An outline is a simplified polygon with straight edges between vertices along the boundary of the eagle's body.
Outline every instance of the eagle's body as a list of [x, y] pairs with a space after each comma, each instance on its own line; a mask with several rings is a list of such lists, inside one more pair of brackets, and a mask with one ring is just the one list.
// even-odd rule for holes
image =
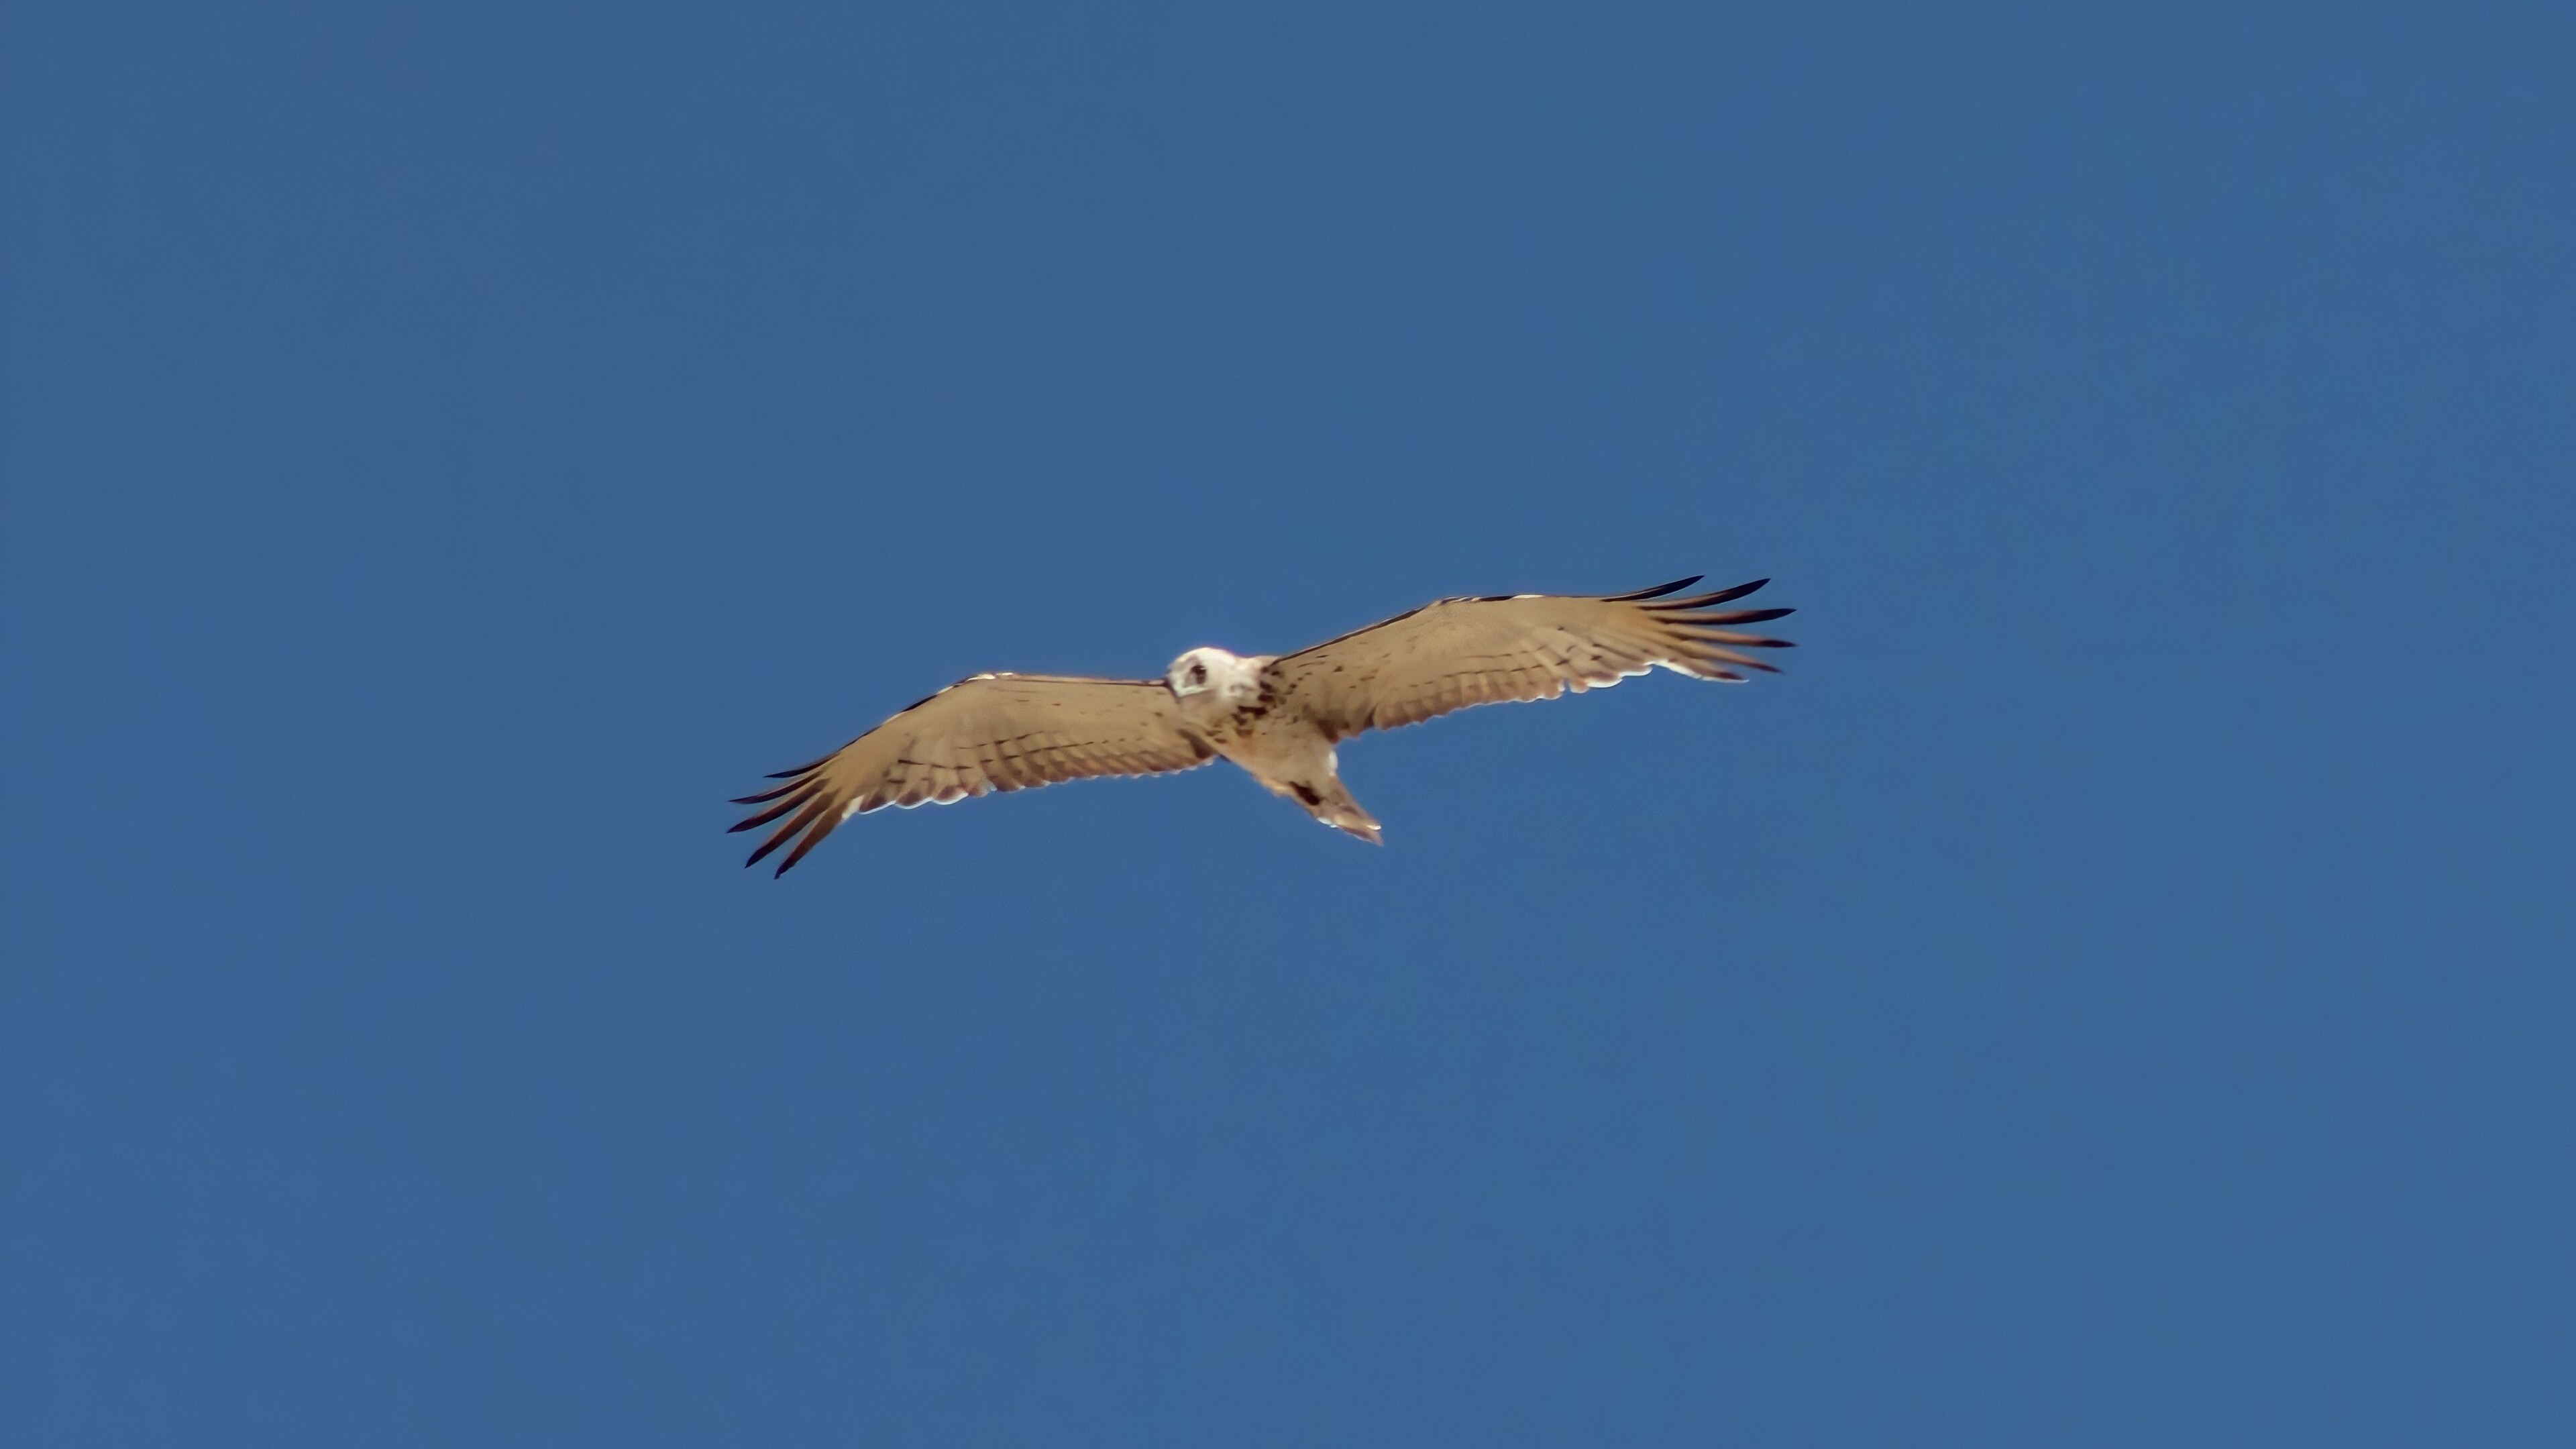
[[[1240, 657], [1214, 647], [1201, 647], [1181, 655], [1170, 670], [1183, 723], [1205, 737], [1219, 755], [1242, 767], [1271, 793], [1295, 800], [1318, 820], [1374, 843], [1382, 843], [1379, 824], [1359, 806], [1339, 779], [1333, 741], [1311, 716], [1283, 708], [1278, 684], [1270, 672], [1278, 656]], [[1209, 682], [1203, 689], [1190, 687], [1201, 669]]]
[[1783, 617], [1788, 608], [1711, 613], [1706, 610], [1759, 589], [1763, 580], [1694, 598], [1669, 599], [1696, 578], [1616, 597], [1529, 595], [1447, 599], [1291, 655], [1243, 657], [1209, 646], [1181, 654], [1161, 680], [1115, 680], [999, 673], [972, 676], [910, 707], [828, 757], [775, 776], [788, 784], [736, 802], [769, 806], [733, 828], [742, 831], [788, 817], [746, 863], [755, 863], [794, 837], [803, 836], [777, 869], [781, 875], [844, 819], [887, 805], [938, 803], [1087, 776], [1163, 773], [1226, 758], [1325, 824], [1378, 844], [1381, 830], [1337, 777], [1335, 744], [1368, 728], [1393, 728], [1478, 703], [1551, 698], [1663, 667], [1698, 678], [1742, 682], [1726, 665], [1771, 669], [1736, 650], [1789, 647], [1784, 641], [1733, 631], [1733, 626]]

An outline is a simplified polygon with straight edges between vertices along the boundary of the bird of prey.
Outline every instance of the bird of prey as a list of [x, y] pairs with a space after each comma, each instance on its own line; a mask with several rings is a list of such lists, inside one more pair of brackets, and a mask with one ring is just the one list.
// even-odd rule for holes
[[733, 802], [764, 807], [731, 829], [738, 832], [785, 820], [745, 861], [750, 866], [795, 839], [775, 873], [782, 876], [845, 819], [890, 805], [908, 807], [1089, 777], [1185, 771], [1222, 756], [1329, 827], [1381, 844], [1380, 827], [1337, 778], [1335, 744], [1370, 728], [1395, 728], [1482, 703], [1549, 699], [1664, 668], [1699, 679], [1743, 682], [1731, 666], [1778, 672], [1740, 650], [1789, 648], [1789, 642], [1737, 630], [1792, 613], [1788, 608], [1716, 610], [1764, 586], [1766, 579], [1692, 597], [1674, 597], [1700, 580], [1696, 577], [1613, 596], [1522, 595], [1448, 598], [1289, 655], [1241, 657], [1218, 647], [1193, 648], [1176, 658], [1162, 678], [1133, 680], [999, 673], [977, 674], [922, 699], [823, 759], [769, 776], [786, 784]]

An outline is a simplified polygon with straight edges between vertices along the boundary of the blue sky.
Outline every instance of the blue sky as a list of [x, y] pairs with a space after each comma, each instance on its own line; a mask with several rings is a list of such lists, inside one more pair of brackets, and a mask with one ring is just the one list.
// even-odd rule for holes
[[[2576, 27], [2559, 7], [1200, 7], [174, 6], [109, 2], [11, 11], [5, 122], [5, 973], [0, 988], [0, 1393], [25, 1444], [2543, 1444], [2576, 1438], [2576, 1005], [2567, 652], [2576, 424]], [[978, 669], [1148, 675], [1189, 645], [1285, 650], [1448, 593], [1626, 590], [1686, 573], [1778, 579], [1791, 672], [1728, 690], [1661, 675], [1550, 707], [1480, 710], [1343, 749], [1384, 851], [1324, 831], [1231, 771], [1066, 787], [852, 822], [781, 882], [743, 869], [726, 799]]]

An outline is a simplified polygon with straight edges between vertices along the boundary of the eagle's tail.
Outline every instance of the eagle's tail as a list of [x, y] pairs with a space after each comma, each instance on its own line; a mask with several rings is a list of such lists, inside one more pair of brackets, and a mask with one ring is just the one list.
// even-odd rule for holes
[[1295, 800], [1319, 822], [1374, 844], [1382, 844], [1380, 824], [1363, 809], [1335, 774], [1326, 774], [1316, 781], [1289, 781], [1279, 792]]

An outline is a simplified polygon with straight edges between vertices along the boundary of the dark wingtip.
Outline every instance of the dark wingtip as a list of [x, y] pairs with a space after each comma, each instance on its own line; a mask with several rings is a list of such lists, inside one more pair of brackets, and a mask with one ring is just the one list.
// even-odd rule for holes
[[1746, 596], [1765, 587], [1771, 580], [1766, 577], [1686, 600], [1673, 600], [1652, 607], [1664, 609], [1700, 609]]
[[1769, 580], [1757, 580], [1750, 583], [1690, 598], [1670, 599], [1644, 605], [1647, 609], [1671, 613], [1703, 610], [1744, 596], [1763, 587]]
[[1772, 622], [1795, 611], [1786, 608], [1770, 610], [1747, 610], [1716, 614], [1666, 614], [1662, 621], [1669, 626], [1700, 633], [1734, 642], [1741, 642], [1753, 636], [1739, 632], [1742, 625]]
[[1663, 597], [1680, 591], [1700, 581], [1705, 576], [1690, 576], [1678, 580], [1631, 593], [1604, 597], [1605, 602], [1632, 602]]
[[728, 829], [728, 833], [736, 833], [764, 825], [782, 816], [806, 806], [815, 796], [810, 793], [794, 793], [784, 800], [747, 818]]
[[787, 870], [794, 866], [825, 837], [830, 834], [838, 821], [826, 814], [781, 862], [773, 874], [773, 879], [783, 876]]
[[791, 802], [803, 806], [802, 812], [794, 816], [766, 840], [752, 855], [747, 863], [759, 861], [822, 818], [826, 817], [830, 805], [829, 796], [819, 796], [809, 801]]

